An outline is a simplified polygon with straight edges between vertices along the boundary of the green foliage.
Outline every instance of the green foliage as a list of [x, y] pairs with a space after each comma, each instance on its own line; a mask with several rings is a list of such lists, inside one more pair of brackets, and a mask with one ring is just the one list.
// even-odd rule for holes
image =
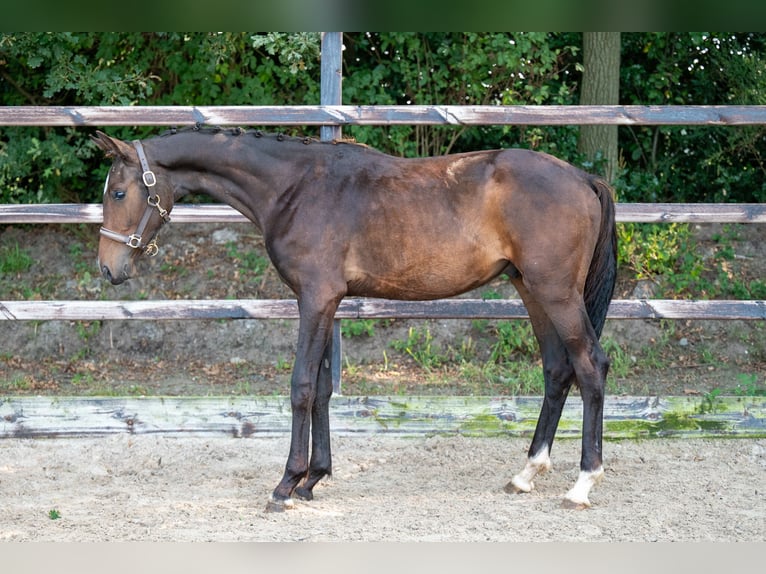
[[[247, 33], [29, 33], [0, 34], [0, 105], [163, 105], [312, 104], [319, 101], [319, 34], [283, 35], [255, 35]], [[0, 127], [0, 203], [36, 203], [66, 201], [98, 201], [107, 167], [102, 156], [88, 140], [91, 130], [36, 127]], [[157, 130], [131, 127], [109, 130], [116, 137], [143, 137]]]
[[[439, 105], [576, 104], [576, 75], [579, 35], [536, 33], [399, 33], [346, 34], [345, 38], [343, 99], [346, 104], [400, 105]], [[551, 150], [562, 143], [559, 134], [570, 132], [569, 144], [576, 143], [576, 130], [565, 128], [501, 126], [348, 126], [344, 132], [360, 141], [387, 152], [404, 156], [423, 156], [470, 150], [518, 146]]]
[[744, 300], [766, 298], [766, 282], [759, 279], [745, 281], [732, 272], [726, 262], [734, 258], [733, 246], [725, 235], [718, 236], [709, 258], [701, 257], [691, 225], [681, 223], [660, 224], [625, 223], [618, 225], [618, 265], [630, 269], [635, 278], [656, 281], [659, 287], [658, 297], [675, 298], [691, 297], [700, 299], [729, 298]]
[[681, 297], [688, 295], [700, 298], [709, 298], [722, 293], [709, 278], [710, 270], [697, 252], [693, 232], [689, 225], [680, 223], [654, 224], [626, 223], [618, 227], [618, 263], [632, 269], [636, 278], [654, 280], [661, 277], [661, 297]]
[[759, 382], [759, 377], [755, 374], [746, 374], [742, 373], [737, 377], [736, 386], [731, 390], [731, 394], [738, 396], [744, 396], [748, 397], [759, 396], [766, 396], [766, 384]]
[[17, 243], [12, 245], [4, 245], [0, 246], [0, 273], [5, 274], [9, 274], [22, 273], [30, 269], [34, 261], [30, 255], [26, 251], [21, 249]]
[[[721, 127], [717, 126], [628, 126], [620, 130], [620, 146], [627, 172], [631, 172], [631, 185], [620, 191], [622, 201], [759, 202], [766, 200], [766, 126]], [[758, 33], [623, 33], [622, 38], [621, 103], [647, 105], [750, 105], [766, 103], [766, 59], [764, 55], [766, 35]], [[647, 187], [634, 184], [642, 181], [652, 184]]]
[[[0, 34], [0, 105], [295, 105], [319, 103], [319, 33], [149, 33], [127, 32], [51, 33], [29, 32]], [[544, 105], [577, 104], [582, 69], [579, 33], [556, 33], [390, 32], [344, 34], [343, 97], [346, 104]], [[622, 201], [766, 201], [766, 126], [624, 126], [620, 128], [621, 174], [615, 185]], [[622, 104], [766, 104], [766, 33], [646, 33], [622, 33], [621, 96]], [[107, 165], [87, 137], [93, 131], [77, 128], [0, 126], [0, 203], [98, 201]], [[546, 151], [577, 164], [583, 164], [577, 152], [577, 126], [346, 126], [343, 133], [389, 153], [413, 156], [502, 147], [524, 147]], [[154, 127], [121, 127], [108, 130], [117, 137], [142, 137], [158, 132]], [[304, 133], [317, 128], [286, 130]]]
[[[688, 225], [679, 223], [659, 224], [626, 223], [618, 226], [618, 265], [630, 267], [638, 279], [648, 279], [658, 275], [670, 274], [676, 271], [679, 261], [685, 261], [692, 252], [692, 233]], [[694, 256], [688, 259], [695, 260]]]
[[433, 338], [429, 329], [422, 329], [411, 327], [408, 332], [408, 336], [407, 341], [395, 340], [390, 343], [394, 349], [407, 355], [419, 366], [425, 370], [429, 371], [442, 365], [446, 362], [447, 357], [438, 351], [434, 345]]
[[372, 337], [374, 333], [375, 327], [378, 321], [374, 319], [358, 319], [354, 320], [343, 320], [341, 323], [341, 333], [343, 337]]
[[241, 275], [254, 280], [259, 280], [268, 267], [270, 263], [268, 258], [261, 255], [255, 251], [244, 251], [239, 249], [239, 245], [233, 241], [226, 244], [226, 253], [238, 267]]
[[490, 355], [490, 361], [496, 363], [501, 363], [513, 360], [515, 355], [534, 356], [539, 353], [538, 346], [530, 322], [526, 320], [511, 320], [498, 322], [495, 328], [495, 333], [497, 341], [493, 346]]

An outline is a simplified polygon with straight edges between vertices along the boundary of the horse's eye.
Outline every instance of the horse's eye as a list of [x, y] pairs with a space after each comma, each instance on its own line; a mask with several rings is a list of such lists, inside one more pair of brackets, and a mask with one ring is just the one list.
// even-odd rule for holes
[[113, 198], [116, 200], [123, 200], [126, 196], [126, 192], [122, 190], [117, 190], [113, 192]]

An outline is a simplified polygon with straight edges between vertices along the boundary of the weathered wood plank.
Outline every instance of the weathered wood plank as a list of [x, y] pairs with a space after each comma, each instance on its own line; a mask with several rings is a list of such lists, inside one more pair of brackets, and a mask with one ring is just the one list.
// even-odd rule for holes
[[226, 126], [255, 125], [448, 125], [573, 125], [600, 124], [633, 125], [747, 125], [766, 123], [766, 106], [449, 106], [319, 106], [76, 106], [0, 106], [0, 125], [15, 126], [137, 126], [141, 125], [178, 126], [200, 124]]
[[[10, 397], [0, 399], [0, 438], [65, 437], [104, 435], [117, 433], [248, 437], [290, 433], [291, 410], [289, 397], [153, 397], [141, 398], [119, 397], [60, 397]], [[336, 434], [384, 433], [406, 436], [446, 433], [479, 436], [531, 436], [539, 413], [541, 397], [432, 397], [336, 396], [331, 400], [330, 417], [332, 431]], [[766, 397], [606, 397], [604, 411], [605, 438], [623, 438], [685, 436], [766, 436]], [[563, 412], [558, 436], [580, 437], [583, 402], [572, 396]]]
[[[663, 203], [621, 203], [616, 206], [617, 222], [707, 222], [730, 223], [766, 223], [766, 203], [758, 204], [724, 204], [702, 203], [697, 204], [681, 203], [677, 204]], [[102, 223], [102, 204], [0, 204], [0, 224], [29, 223]], [[173, 209], [171, 221], [181, 223], [242, 223], [250, 221], [228, 205], [214, 204], [179, 204]]]
[[678, 222], [701, 223], [705, 222], [726, 223], [766, 223], [766, 204], [762, 203], [740, 204], [684, 203], [621, 203], [616, 205], [616, 217], [618, 222], [647, 222], [664, 223]]
[[158, 320], [243, 319], [291, 319], [298, 318], [297, 302], [293, 300], [158, 300], [136, 301], [79, 301], [52, 300], [48, 301], [0, 301], [0, 320], [41, 320], [81, 320], [86, 321], [109, 320]]
[[[296, 300], [193, 300], [110, 301], [55, 300], [45, 301], [0, 301], [0, 321], [62, 320], [100, 321], [106, 320], [298, 319], [298, 309]], [[455, 298], [432, 301], [399, 301], [379, 299], [348, 298], [342, 302], [336, 315], [337, 319], [380, 319], [391, 318], [414, 319], [527, 319], [528, 315], [522, 301], [517, 299], [491, 300]], [[727, 300], [704, 301], [691, 300], [630, 299], [612, 301], [608, 315], [609, 319], [671, 319], [766, 320], [766, 300], [741, 301]]]

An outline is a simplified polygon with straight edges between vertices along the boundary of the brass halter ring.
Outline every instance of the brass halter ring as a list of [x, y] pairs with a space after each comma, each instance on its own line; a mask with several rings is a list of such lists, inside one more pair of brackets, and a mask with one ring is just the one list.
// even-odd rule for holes
[[152, 194], [151, 189], [157, 182], [155, 174], [149, 168], [142, 144], [139, 140], [133, 140], [133, 144], [143, 170], [142, 179], [147, 191], [147, 207], [134, 233], [130, 235], [125, 235], [109, 230], [102, 226], [99, 231], [101, 235], [110, 239], [124, 244], [134, 249], [143, 249], [145, 254], [151, 257], [156, 256], [159, 250], [155, 237], [147, 244], [142, 244], [142, 236], [153, 212], [153, 208], [157, 210], [164, 224], [170, 221], [169, 212], [161, 206], [159, 194]]

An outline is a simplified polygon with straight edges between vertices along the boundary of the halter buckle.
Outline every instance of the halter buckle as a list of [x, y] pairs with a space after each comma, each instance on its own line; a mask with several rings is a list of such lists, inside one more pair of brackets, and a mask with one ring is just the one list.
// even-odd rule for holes
[[134, 249], [137, 249], [141, 247], [141, 236], [139, 235], [133, 234], [127, 237], [126, 245]]
[[150, 170], [143, 171], [142, 177], [144, 185], [149, 188], [155, 186], [157, 182], [154, 172]]

